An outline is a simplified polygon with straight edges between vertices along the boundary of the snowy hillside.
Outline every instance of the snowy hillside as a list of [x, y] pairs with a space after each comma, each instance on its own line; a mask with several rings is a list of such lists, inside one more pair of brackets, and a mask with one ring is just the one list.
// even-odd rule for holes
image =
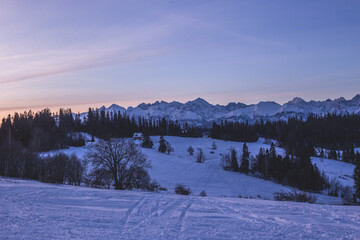
[[[343, 114], [351, 113], [360, 114], [360, 93], [350, 100], [339, 98], [334, 100], [318, 101], [311, 101], [307, 102], [302, 99], [297, 97], [290, 101], [282, 105], [272, 102], [260, 102], [257, 104], [248, 105], [241, 103], [230, 103], [226, 106], [218, 105], [212, 105], [203, 99], [199, 98], [195, 100], [184, 103], [174, 101], [169, 103], [164, 101], [147, 104], [143, 103], [135, 107], [130, 107], [126, 109], [115, 104], [112, 105], [108, 108], [100, 107], [106, 111], [115, 112], [119, 111], [122, 113], [126, 111], [129, 116], [151, 118], [165, 118], [182, 122], [186, 122], [198, 125], [208, 125], [214, 121], [218, 122], [226, 119], [230, 121], [246, 121], [253, 122], [260, 119], [269, 120], [286, 120], [288, 117], [295, 116], [306, 118], [309, 113], [322, 114], [332, 113]], [[87, 115], [87, 113], [82, 113], [81, 118]]]
[[152, 193], [129, 191], [104, 190], [64, 185], [47, 184], [34, 181], [18, 180], [6, 178], [0, 178], [0, 239], [131, 239], [327, 239], [359, 239], [360, 233], [360, 208], [356, 206], [339, 206], [247, 199], [212, 197], [182, 196], [165, 193]]
[[[191, 188], [194, 194], [199, 194], [203, 189], [210, 196], [221, 196], [236, 197], [240, 195], [244, 197], [262, 198], [273, 199], [273, 193], [280, 191], [292, 191], [292, 188], [254, 177], [234, 172], [224, 171], [221, 166], [221, 158], [220, 154], [228, 153], [231, 148], [235, 148], [239, 154], [238, 159], [240, 159], [242, 143], [204, 138], [190, 138], [174, 137], [166, 136], [166, 140], [170, 142], [175, 151], [169, 155], [157, 151], [159, 137], [152, 137], [155, 144], [155, 149], [143, 149], [143, 151], [151, 162], [152, 166], [150, 173], [151, 177], [155, 179], [164, 187], [168, 188], [172, 193], [176, 184], [182, 183]], [[329, 177], [336, 176], [345, 185], [353, 186], [352, 172], [354, 168], [354, 165], [347, 163], [325, 159], [322, 160], [314, 159], [320, 170], [324, 170]], [[196, 163], [196, 156], [190, 156], [186, 149], [191, 145], [195, 150], [202, 147], [205, 157], [205, 163]], [[261, 147], [267, 148], [271, 147], [261, 139], [257, 142], [253, 143], [248, 143], [249, 150], [252, 155], [256, 155]], [[323, 195], [319, 195], [317, 203], [342, 204], [342, 199]], [[86, 149], [81, 147], [77, 148], [73, 147], [62, 151], [70, 155], [74, 153], [80, 157], [85, 155]], [[211, 150], [212, 141], [216, 142], [217, 150]], [[277, 153], [284, 154], [284, 150], [277, 147]], [[60, 151], [45, 153], [42, 155], [53, 154]], [[214, 151], [213, 155], [209, 152]]]

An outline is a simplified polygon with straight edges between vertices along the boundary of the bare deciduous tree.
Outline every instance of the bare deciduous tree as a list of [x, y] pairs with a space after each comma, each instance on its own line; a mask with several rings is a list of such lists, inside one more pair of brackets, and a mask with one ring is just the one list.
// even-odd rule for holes
[[[101, 140], [97, 143], [91, 146], [88, 151], [87, 156], [91, 162], [95, 172], [99, 170], [99, 169], [103, 169], [112, 173], [115, 189], [130, 189], [134, 187], [142, 187], [140, 186], [134, 186], [134, 179], [139, 177], [139, 169], [145, 170], [151, 167], [145, 156], [141, 151], [141, 150], [132, 140], [120, 139], [112, 139], [107, 141]], [[147, 171], [144, 172], [147, 174], [140, 174], [145, 178], [149, 177]]]

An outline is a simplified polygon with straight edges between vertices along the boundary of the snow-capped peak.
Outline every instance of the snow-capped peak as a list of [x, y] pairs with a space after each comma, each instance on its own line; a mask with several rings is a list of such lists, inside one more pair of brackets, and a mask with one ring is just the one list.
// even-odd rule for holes
[[294, 97], [296, 98], [292, 98], [294, 99], [288, 102], [288, 103], [295, 104], [303, 103], [307, 102], [303, 99], [299, 97]]
[[168, 119], [175, 120], [183, 123], [186, 122], [196, 125], [210, 125], [214, 120], [218, 122], [222, 120], [233, 121], [245, 121], [254, 122], [261, 119], [273, 121], [276, 120], [287, 120], [288, 117], [298, 116], [304, 119], [311, 113], [323, 115], [329, 113], [345, 114], [350, 113], [360, 114], [360, 93], [350, 100], [339, 98], [334, 100], [318, 101], [306, 101], [302, 98], [296, 97], [292, 100], [282, 105], [275, 102], [267, 101], [262, 101], [257, 104], [246, 105], [246, 104], [233, 102], [226, 105], [213, 105], [201, 98], [196, 99], [185, 103], [175, 102], [157, 101], [151, 104], [142, 103], [135, 107], [130, 107], [126, 109], [118, 105], [114, 104], [107, 108], [103, 106], [99, 110], [111, 111], [116, 112], [120, 111], [122, 113], [126, 111], [128, 115], [133, 116], [137, 119], [139, 117], [151, 118], [155, 119], [164, 117]]

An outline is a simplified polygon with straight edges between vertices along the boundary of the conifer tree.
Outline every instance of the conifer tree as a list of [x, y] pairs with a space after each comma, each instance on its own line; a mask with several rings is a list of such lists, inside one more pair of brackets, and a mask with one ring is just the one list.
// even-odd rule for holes
[[158, 151], [162, 153], [165, 153], [167, 150], [167, 143], [163, 136], [160, 136], [159, 145]]
[[233, 148], [231, 151], [231, 170], [234, 171], [238, 171], [239, 169], [239, 168], [236, 155], [236, 150]]
[[355, 194], [357, 198], [360, 198], [360, 154], [358, 153], [357, 152], [355, 160], [356, 162], [355, 161], [356, 166], [354, 170], [354, 175], [353, 178], [354, 176], [355, 187], [354, 185], [355, 189]]
[[151, 139], [148, 135], [145, 135], [142, 143], [142, 147], [145, 148], [153, 148], [153, 144], [154, 145], [152, 140]]
[[246, 144], [246, 143], [243, 144], [243, 148], [242, 161], [240, 167], [240, 171], [245, 173], [249, 172], [249, 158], [250, 154], [248, 150], [248, 148]]

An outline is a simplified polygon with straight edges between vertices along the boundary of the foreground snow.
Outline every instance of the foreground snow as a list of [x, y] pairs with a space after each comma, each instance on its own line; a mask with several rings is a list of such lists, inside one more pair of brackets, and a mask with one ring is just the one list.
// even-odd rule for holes
[[2, 239], [65, 239], [69, 238], [78, 239], [359, 239], [360, 233], [360, 208], [352, 206], [339, 206], [247, 199], [212, 197], [182, 196], [166, 193], [152, 193], [95, 189], [62, 185], [53, 185], [31, 181], [0, 178], [0, 231]]

